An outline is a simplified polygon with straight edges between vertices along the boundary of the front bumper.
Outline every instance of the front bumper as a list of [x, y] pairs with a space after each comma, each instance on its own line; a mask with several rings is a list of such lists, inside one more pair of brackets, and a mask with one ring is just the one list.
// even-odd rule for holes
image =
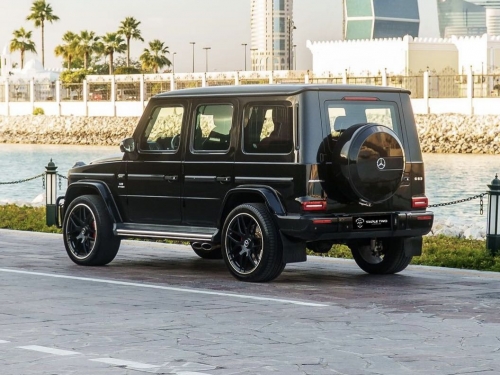
[[[309, 241], [336, 240], [340, 241], [344, 240], [368, 238], [405, 237], [413, 237], [422, 236], [430, 232], [432, 228], [434, 218], [434, 214], [428, 211], [424, 212], [420, 211], [416, 212], [409, 212], [383, 213], [378, 214], [356, 215], [337, 215], [339, 216], [325, 215], [309, 216], [301, 215], [277, 216], [276, 218], [279, 228], [283, 234], [299, 240]], [[375, 225], [359, 228], [356, 220], [360, 219], [369, 222], [382, 221], [383, 223], [378, 227]]]

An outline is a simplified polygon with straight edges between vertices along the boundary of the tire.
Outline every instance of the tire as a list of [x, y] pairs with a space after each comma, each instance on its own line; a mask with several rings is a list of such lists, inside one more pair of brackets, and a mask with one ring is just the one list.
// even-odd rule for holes
[[280, 275], [285, 266], [283, 259], [283, 251], [278, 231], [266, 206], [260, 203], [252, 203], [238, 206], [230, 212], [225, 221], [222, 233], [222, 254], [227, 267], [231, 274], [238, 280], [253, 282], [265, 282], [273, 280]]
[[403, 246], [403, 239], [397, 238], [399, 239], [381, 239], [382, 247], [379, 252], [381, 254], [374, 254], [370, 248], [370, 244], [366, 242], [357, 242], [349, 244], [353, 257], [358, 266], [364, 271], [370, 274], [394, 274], [403, 271], [409, 264], [414, 256], [406, 256]]
[[65, 215], [62, 227], [65, 247], [68, 255], [73, 262], [79, 265], [88, 266], [99, 266], [106, 265], [114, 259], [118, 251], [121, 241], [120, 237], [114, 236], [112, 229], [113, 225], [108, 212], [101, 198], [95, 195], [84, 195], [74, 199], [69, 205]]
[[199, 242], [191, 242], [190, 244], [193, 250], [200, 258], [205, 259], [211, 260], [218, 259], [222, 259], [222, 252], [220, 246], [216, 246], [208, 250], [203, 248]]

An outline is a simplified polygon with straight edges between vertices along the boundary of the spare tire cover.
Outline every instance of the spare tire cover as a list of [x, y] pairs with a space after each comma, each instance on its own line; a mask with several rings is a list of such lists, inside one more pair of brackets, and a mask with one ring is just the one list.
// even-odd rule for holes
[[367, 123], [352, 126], [344, 131], [333, 145], [332, 152], [332, 173], [327, 173], [329, 181], [325, 181], [332, 189], [325, 189], [326, 193], [330, 190], [336, 197], [330, 197], [341, 202], [352, 201], [362, 201], [373, 204], [383, 202], [393, 196], [398, 189], [401, 183], [405, 165], [404, 148], [394, 131], [387, 127], [379, 124]]

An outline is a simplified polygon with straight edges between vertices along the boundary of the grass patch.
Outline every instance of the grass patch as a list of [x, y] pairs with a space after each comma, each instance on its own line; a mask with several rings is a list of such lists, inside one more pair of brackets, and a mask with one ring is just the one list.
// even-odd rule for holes
[[[500, 255], [495, 256], [491, 256], [485, 248], [485, 241], [481, 240], [467, 239], [440, 235], [438, 236], [424, 236], [423, 251], [422, 256], [413, 258], [412, 264], [467, 269], [490, 271], [500, 272]], [[55, 227], [48, 227], [45, 223], [45, 207], [19, 206], [12, 204], [0, 205], [0, 228], [17, 230], [30, 231], [53, 233], [61, 233], [61, 230]], [[330, 251], [326, 254], [316, 254], [308, 250], [308, 255], [318, 255], [326, 257], [353, 259], [349, 247], [342, 245], [334, 245]], [[170, 243], [180, 243], [180, 241], [164, 241]]]

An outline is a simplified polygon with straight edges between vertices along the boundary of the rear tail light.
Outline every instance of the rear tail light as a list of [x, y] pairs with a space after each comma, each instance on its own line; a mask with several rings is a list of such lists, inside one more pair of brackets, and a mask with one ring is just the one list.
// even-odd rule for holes
[[412, 208], [427, 208], [428, 206], [428, 198], [426, 197], [412, 197]]
[[302, 210], [305, 211], [325, 211], [327, 206], [327, 202], [322, 200], [317, 200], [315, 201], [310, 201], [302, 202]]
[[371, 97], [353, 96], [345, 96], [347, 97], [343, 97], [342, 100], [349, 101], [377, 101], [380, 100], [376, 97]]

